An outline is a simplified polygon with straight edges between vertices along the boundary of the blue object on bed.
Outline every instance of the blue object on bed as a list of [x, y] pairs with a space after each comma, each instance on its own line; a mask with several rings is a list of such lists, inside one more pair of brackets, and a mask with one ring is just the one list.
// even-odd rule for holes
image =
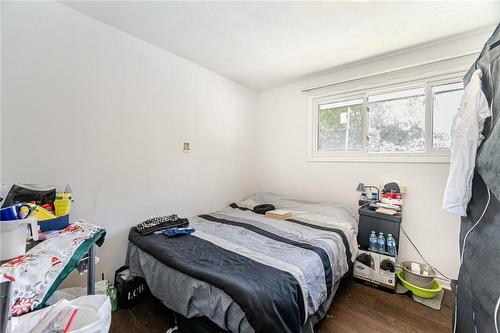
[[195, 230], [194, 228], [168, 228], [164, 230], [163, 229], [163, 234], [167, 236], [168, 237], [174, 237], [184, 235], [189, 235], [196, 231]]

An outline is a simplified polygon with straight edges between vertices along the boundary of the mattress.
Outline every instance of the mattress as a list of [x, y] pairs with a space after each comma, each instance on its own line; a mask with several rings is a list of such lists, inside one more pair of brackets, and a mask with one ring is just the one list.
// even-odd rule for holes
[[[357, 221], [347, 209], [338, 204], [285, 198], [267, 193], [259, 193], [241, 202], [238, 207], [269, 202], [278, 208], [292, 211], [292, 217], [286, 221], [273, 220], [252, 211], [229, 207], [215, 213], [190, 218], [190, 226], [197, 230], [190, 238], [179, 237], [174, 243], [163, 236], [143, 238], [131, 233], [127, 258], [131, 273], [145, 278], [153, 294], [172, 310], [188, 318], [205, 316], [223, 329], [233, 332], [248, 332], [272, 330], [295, 332], [312, 332], [314, 324], [325, 314], [331, 303], [341, 277], [349, 271], [356, 249]], [[198, 253], [191, 249], [201, 249]]]

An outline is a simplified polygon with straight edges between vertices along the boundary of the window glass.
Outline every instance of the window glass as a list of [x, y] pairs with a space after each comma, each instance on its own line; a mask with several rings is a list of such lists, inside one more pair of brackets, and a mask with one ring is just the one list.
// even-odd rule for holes
[[460, 102], [463, 94], [463, 82], [436, 86], [432, 87], [433, 109], [433, 118], [432, 147], [435, 148], [449, 148], [451, 139], [450, 132], [452, 121], [460, 106]]
[[425, 151], [426, 147], [425, 142], [425, 91], [423, 87], [421, 88], [374, 95], [368, 97], [369, 108], [368, 125], [368, 152], [412, 152]]
[[[451, 138], [450, 131], [453, 120], [459, 108], [464, 89], [462, 81], [458, 78], [452, 83], [421, 82], [411, 88], [395, 90], [388, 87], [375, 91], [353, 91], [355, 98], [340, 100], [333, 94], [330, 99], [321, 96], [313, 100], [316, 114], [315, 133], [313, 152], [323, 152], [317, 157], [324, 158], [334, 157], [336, 159], [345, 157], [366, 156], [379, 156], [392, 158], [396, 156], [414, 158], [423, 160], [430, 157], [445, 161], [448, 157]], [[336, 154], [336, 152], [352, 152], [353, 154]]]
[[363, 99], [357, 99], [336, 103], [320, 104], [318, 108], [318, 145], [317, 149], [321, 151], [353, 151], [360, 150], [363, 145]]

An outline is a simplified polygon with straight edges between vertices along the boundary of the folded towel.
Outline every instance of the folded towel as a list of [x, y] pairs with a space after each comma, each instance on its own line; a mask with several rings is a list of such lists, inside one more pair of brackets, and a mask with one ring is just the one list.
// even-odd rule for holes
[[172, 215], [155, 217], [138, 224], [135, 228], [140, 234], [144, 236], [163, 229], [175, 227], [188, 227], [189, 223], [188, 219], [184, 218], [179, 218], [177, 215], [173, 214]]

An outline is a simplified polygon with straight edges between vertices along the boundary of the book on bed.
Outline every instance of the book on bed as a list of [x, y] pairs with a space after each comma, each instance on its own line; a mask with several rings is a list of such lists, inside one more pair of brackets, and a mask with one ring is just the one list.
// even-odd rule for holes
[[272, 210], [265, 213], [266, 217], [272, 218], [273, 219], [284, 220], [290, 218], [292, 215], [290, 211], [284, 210]]

